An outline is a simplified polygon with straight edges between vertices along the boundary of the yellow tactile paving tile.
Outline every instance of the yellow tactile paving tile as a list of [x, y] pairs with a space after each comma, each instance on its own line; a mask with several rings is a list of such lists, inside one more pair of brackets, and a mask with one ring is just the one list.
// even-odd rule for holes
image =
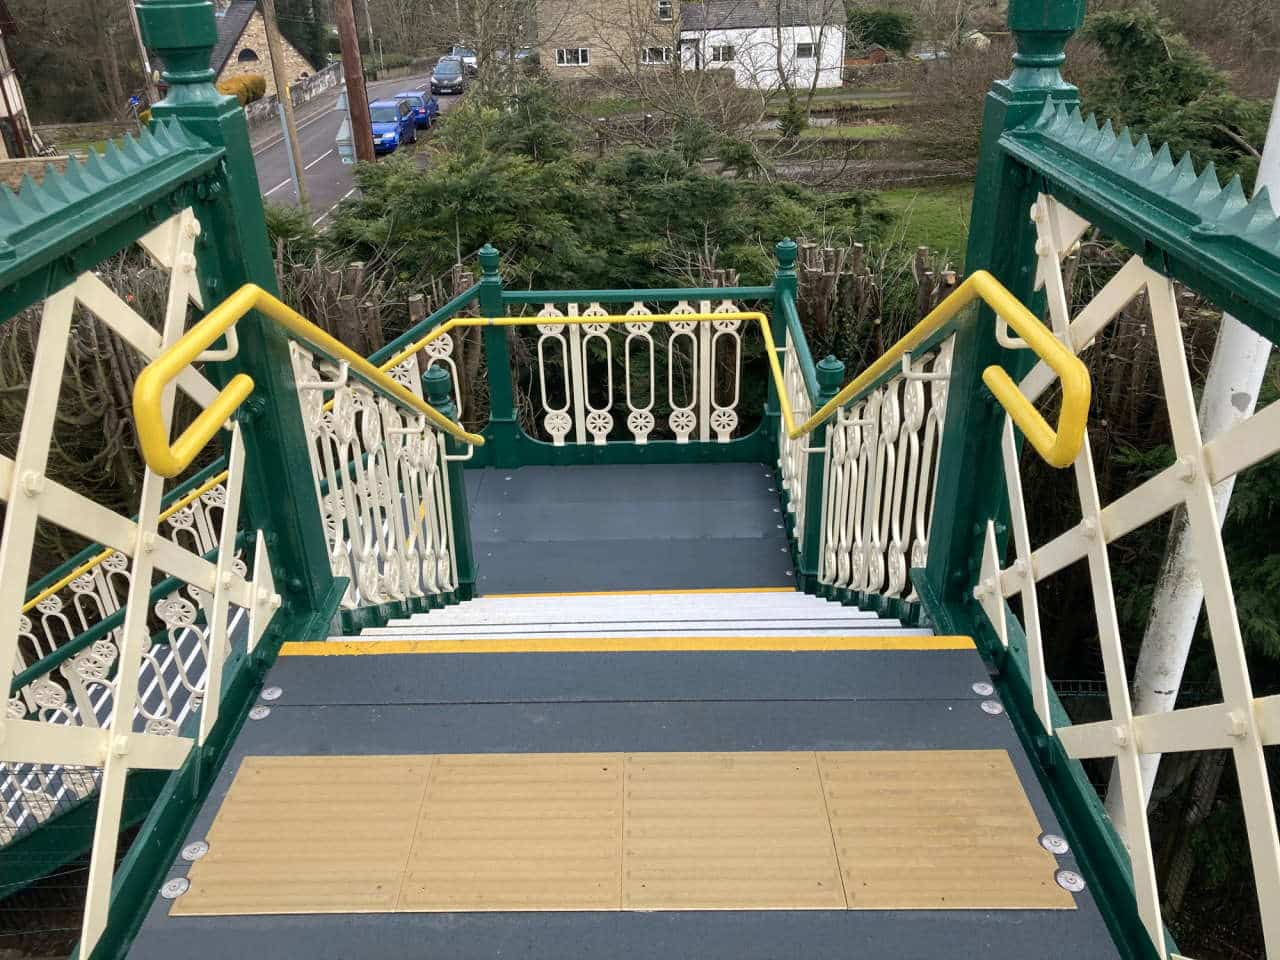
[[999, 750], [821, 752], [817, 756], [850, 909], [1072, 909], [1075, 901], [1054, 882], [1055, 859], [1037, 843], [1041, 829], [1006, 752]]
[[407, 911], [618, 910], [620, 903], [619, 851], [622, 826], [622, 756], [616, 754], [443, 756], [435, 760], [398, 907]]
[[845, 904], [814, 755], [807, 752], [707, 754], [703, 753], [637, 754], [626, 757], [623, 871], [623, 907], [627, 909], [842, 909]]
[[1004, 751], [909, 751], [464, 755], [340, 757], [251, 757], [244, 760], [208, 834], [209, 853], [190, 868], [191, 889], [173, 904], [174, 915], [211, 915], [461, 911], [799, 909], [1071, 909], [1075, 901], [1052, 881], [1056, 862], [1036, 843], [1041, 828]]
[[189, 892], [174, 902], [173, 915], [259, 914], [387, 911], [395, 907], [432, 760], [425, 756], [371, 756], [363, 757], [246, 757], [208, 834], [209, 853], [191, 866]]

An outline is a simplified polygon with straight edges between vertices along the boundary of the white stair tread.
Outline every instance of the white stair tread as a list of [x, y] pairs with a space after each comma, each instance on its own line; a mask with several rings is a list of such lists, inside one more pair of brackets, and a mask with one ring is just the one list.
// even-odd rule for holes
[[542, 596], [482, 598], [391, 622], [391, 625], [431, 625], [511, 622], [613, 620], [778, 618], [795, 619], [830, 617], [859, 618], [875, 614], [797, 593], [669, 594], [654, 593], [626, 595], [546, 597]]
[[[728, 631], [721, 629], [692, 629], [657, 631], [650, 629], [627, 629], [625, 625], [604, 629], [583, 630], [560, 628], [540, 630], [472, 630], [460, 629], [456, 631], [426, 635], [408, 628], [398, 632], [366, 631], [357, 639], [372, 641], [422, 640], [427, 641], [454, 641], [504, 639], [521, 639], [575, 637], [631, 639], [682, 636], [713, 637], [833, 637], [856, 636], [927, 636], [933, 634], [930, 629], [904, 627], [896, 621], [877, 621], [877, 627], [855, 629], [845, 628], [809, 629], [743, 629]], [[328, 639], [337, 641], [345, 641], [353, 638], [337, 636]]]
[[856, 617], [811, 618], [773, 618], [755, 617], [727, 619], [581, 620], [566, 618], [449, 624], [421, 623], [392, 623], [380, 628], [368, 628], [363, 635], [372, 636], [383, 634], [432, 636], [447, 633], [452, 634], [467, 631], [518, 635], [530, 631], [541, 633], [560, 630], [580, 634], [616, 629], [647, 630], [655, 633], [678, 634], [683, 631], [717, 631], [730, 636], [742, 630], [773, 630], [796, 631], [819, 630], [844, 630], [859, 631], [899, 623], [896, 619], [887, 620], [868, 615]]

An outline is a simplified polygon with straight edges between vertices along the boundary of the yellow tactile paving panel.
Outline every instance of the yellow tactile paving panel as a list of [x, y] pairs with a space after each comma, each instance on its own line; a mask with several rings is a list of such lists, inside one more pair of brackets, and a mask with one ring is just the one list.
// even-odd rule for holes
[[396, 909], [416, 821], [433, 758], [426, 756], [246, 757], [208, 834], [209, 852], [188, 872], [192, 888], [172, 906], [173, 915], [378, 912]]
[[850, 909], [1071, 909], [1073, 897], [1054, 882], [1054, 859], [1037, 844], [1041, 829], [1005, 750], [969, 750], [965, 751], [882, 751], [818, 753], [818, 761]]
[[623, 909], [654, 910], [691, 909], [843, 909], [845, 902], [814, 755], [808, 752], [762, 753], [681, 753], [628, 755], [626, 766], [622, 903]]
[[568, 910], [617, 910], [619, 905], [619, 853], [622, 830], [622, 755], [496, 755], [440, 756], [434, 760], [398, 907], [407, 911]]
[[1004, 751], [799, 752], [467, 755], [364, 757], [246, 757], [208, 835], [210, 852], [190, 869], [191, 888], [171, 909], [175, 915], [459, 911], [789, 909], [958, 909], [1073, 908], [1073, 899], [1053, 883], [1055, 860], [1036, 843], [1041, 829]]

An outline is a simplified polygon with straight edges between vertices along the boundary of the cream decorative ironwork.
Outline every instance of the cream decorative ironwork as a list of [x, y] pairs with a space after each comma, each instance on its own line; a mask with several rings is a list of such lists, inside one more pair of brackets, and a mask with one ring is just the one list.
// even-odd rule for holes
[[[1101, 503], [1088, 438], [1073, 465], [1081, 517], [1079, 523], [1047, 543], [1032, 547], [1012, 428], [1006, 419], [1003, 442], [1014, 560], [1002, 568], [993, 527], [988, 523], [981, 579], [974, 593], [1001, 639], [1008, 645], [1007, 597], [1021, 596], [1034, 706], [1045, 731], [1057, 735], [1073, 758], [1115, 758], [1122, 792], [1124, 826], [1140, 915], [1156, 947], [1164, 954], [1163, 925], [1139, 763], [1141, 754], [1223, 749], [1233, 753], [1268, 953], [1280, 955], [1280, 845], [1263, 747], [1280, 743], [1280, 696], [1254, 698], [1212, 488], [1280, 450], [1280, 403], [1272, 403], [1206, 444], [1202, 442], [1180, 326], [1177, 294], [1173, 283], [1134, 255], [1083, 309], [1070, 317], [1061, 263], [1091, 225], [1051, 197], [1041, 196], [1031, 211], [1037, 229], [1038, 281], [1045, 288], [1053, 332], [1073, 352], [1082, 354], [1125, 306], [1145, 292], [1177, 461], [1110, 504]], [[1223, 702], [1148, 715], [1133, 714], [1111, 576], [1108, 545], [1181, 505], [1187, 511]], [[1111, 717], [1052, 730], [1037, 584], [1081, 559], [1087, 563]], [[1020, 390], [1033, 401], [1044, 393], [1054, 378], [1042, 361], [1021, 381]]]
[[[793, 439], [786, 428], [778, 430], [779, 468], [788, 511], [793, 515], [793, 530], [797, 550], [803, 552], [804, 544], [807, 482], [809, 463], [807, 452], [811, 436], [807, 433]], [[803, 423], [812, 415], [813, 407], [793, 342], [789, 338], [783, 350], [783, 381], [794, 419], [798, 423]]]
[[[350, 578], [343, 604], [347, 609], [449, 592], [458, 584], [443, 434], [415, 414], [349, 375], [345, 364], [335, 366], [294, 341], [290, 344], [294, 372], [309, 448], [316, 494], [323, 519], [333, 574]], [[417, 354], [407, 357], [388, 372], [392, 378], [419, 397], [423, 394]], [[446, 353], [431, 353], [432, 363], [450, 358]]]
[[920, 357], [904, 356], [901, 372], [856, 402], [844, 406], [828, 429], [823, 482], [823, 517], [819, 578], [824, 584], [901, 599], [915, 599], [908, 572], [926, 562], [954, 339], [954, 334]]
[[[130, 348], [151, 359], [183, 335], [190, 303], [200, 304], [194, 248], [201, 227], [188, 207], [140, 238], [139, 245], [170, 277], [162, 330], [157, 330], [90, 272], [45, 300], [23, 422], [15, 458], [0, 457], [0, 495], [8, 505], [0, 551], [0, 661], [22, 668], [30, 655], [75, 635], [74, 622], [124, 606], [121, 628], [67, 661], [56, 674], [38, 677], [10, 699], [0, 726], [0, 754], [33, 816], [48, 815], [49, 791], [86, 794], [97, 780], [99, 799], [80, 949], [89, 954], [106, 924], [126, 777], [131, 769], [177, 769], [194, 743], [207, 738], [218, 716], [221, 672], [231, 642], [251, 650], [279, 605], [262, 536], [258, 534], [252, 582], [235, 554], [245, 453], [238, 424], [230, 428], [228, 473], [221, 493], [207, 490], [208, 501], [170, 516], [169, 537], [159, 528], [165, 479], [148, 468], [143, 473], [137, 521], [127, 518], [52, 480], [46, 473], [73, 314], [78, 307], [94, 314]], [[43, 519], [116, 551], [90, 573], [70, 584], [70, 608], [59, 593], [41, 599], [36, 622], [22, 612], [36, 525]], [[195, 368], [186, 368], [175, 385], [203, 407], [217, 396], [217, 388]], [[189, 587], [165, 598], [154, 611], [150, 599], [155, 576], [170, 575]], [[172, 639], [171, 662], [152, 648], [151, 623], [156, 616]], [[194, 737], [179, 735], [182, 719], [198, 710], [199, 725]], [[172, 425], [174, 390], [169, 389], [162, 405], [164, 430]], [[248, 610], [247, 627], [232, 631], [233, 608]], [[224, 348], [202, 359], [224, 358], [239, 349], [234, 336]], [[208, 628], [191, 637], [198, 608], [204, 608]], [[214, 562], [202, 557], [205, 543], [218, 545]], [[176, 666], [176, 684], [164, 671]], [[210, 511], [219, 511], [216, 529]]]
[[[168, 640], [144, 652], [139, 672], [140, 695], [136, 710], [150, 733], [175, 734], [188, 714], [200, 707], [208, 661], [209, 626], [212, 622], [212, 595], [192, 584], [176, 587], [154, 604], [152, 622], [165, 630]], [[31, 667], [124, 606], [133, 579], [126, 554], [111, 550], [102, 560], [58, 590], [43, 597], [19, 619], [19, 638], [15, 674]], [[111, 669], [119, 655], [122, 627], [118, 626], [56, 668], [55, 672], [30, 682], [18, 691], [12, 708], [14, 716], [36, 716], [44, 722], [98, 727], [110, 720], [117, 678]], [[96, 789], [99, 771], [93, 768], [66, 769], [56, 764], [0, 765], [0, 846]], [[167, 518], [162, 525], [168, 539], [203, 557], [216, 549], [226, 491], [219, 483]], [[235, 606], [227, 625], [231, 636], [246, 628], [245, 611]], [[244, 558], [237, 552], [232, 570], [244, 577]]]
[[[626, 411], [625, 425], [634, 443], [647, 444], [659, 421], [656, 411], [661, 405], [668, 409], [665, 426], [677, 443], [730, 441], [740, 422], [743, 322], [734, 316], [704, 324], [695, 320], [648, 320], [656, 313], [642, 302], [635, 302], [624, 314], [634, 318], [618, 328], [609, 323], [556, 323], [557, 318], [609, 317], [611, 312], [593, 301], [584, 308], [573, 302], [561, 307], [548, 302], [538, 311], [537, 375], [540, 424], [555, 444], [607, 444], [616, 424], [614, 407], [620, 405]], [[681, 300], [665, 316], [738, 313], [740, 309], [731, 301], [703, 301], [696, 306]], [[623, 369], [621, 392], [616, 388], [615, 367], [620, 361]]]

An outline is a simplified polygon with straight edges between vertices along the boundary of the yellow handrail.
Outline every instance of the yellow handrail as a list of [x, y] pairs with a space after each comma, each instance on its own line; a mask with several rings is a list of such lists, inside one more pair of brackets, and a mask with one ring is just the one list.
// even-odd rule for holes
[[1053, 369], [1063, 384], [1063, 397], [1057, 430], [1048, 424], [1002, 368], [994, 365], [984, 370], [982, 379], [1040, 455], [1050, 464], [1060, 468], [1072, 464], [1082, 444], [1092, 389], [1087, 369], [1029, 310], [987, 271], [976, 271], [903, 337], [800, 426], [795, 423], [767, 317], [763, 313], [750, 311], [710, 313], [533, 317], [451, 318], [382, 364], [381, 370], [389, 370], [439, 337], [459, 327], [652, 322], [749, 320], [760, 325], [788, 436], [794, 439], [810, 432], [854, 396], [877, 381], [976, 299], [981, 299], [1012, 327], [1035, 353]]
[[901, 362], [902, 357], [917, 348], [977, 298], [990, 306], [1059, 377], [1063, 393], [1057, 429], [1049, 425], [1003, 369], [995, 364], [984, 369], [982, 379], [1044, 461], [1060, 469], [1072, 464], [1082, 446], [1091, 395], [1091, 381], [1086, 367], [1015, 297], [990, 273], [980, 270], [972, 274], [902, 338], [811, 416], [804, 424], [788, 433], [794, 438], [808, 432], [834, 414], [836, 410]]
[[459, 440], [478, 446], [485, 442], [480, 435], [469, 433], [354, 351], [256, 285], [247, 283], [208, 313], [179, 340], [152, 361], [140, 372], [134, 387], [133, 406], [141, 450], [148, 466], [163, 476], [172, 477], [184, 470], [254, 389], [252, 377], [238, 373], [207, 408], [199, 414], [178, 439], [170, 444], [162, 414], [162, 398], [165, 388], [208, 347], [251, 310], [257, 310], [299, 338], [334, 359], [346, 362], [353, 372]]
[[994, 310], [1059, 377], [1064, 392], [1056, 430], [1049, 425], [1003, 369], [993, 365], [984, 370], [982, 379], [1038, 453], [1051, 465], [1062, 468], [1073, 462], [1082, 444], [1092, 388], [1086, 367], [988, 271], [976, 271], [904, 336], [802, 424], [796, 425], [767, 317], [759, 311], [672, 314], [503, 317], [453, 317], [377, 367], [255, 285], [242, 286], [143, 370], [134, 388], [134, 408], [142, 450], [149, 467], [168, 477], [182, 471], [254, 388], [248, 375], [238, 374], [170, 447], [164, 430], [160, 404], [163, 388], [246, 312], [254, 308], [335, 359], [346, 361], [351, 369], [460, 440], [478, 446], [485, 442], [481, 436], [467, 432], [388, 376], [386, 372], [453, 329], [485, 326], [514, 327], [554, 324], [584, 325], [602, 323], [752, 321], [760, 327], [787, 434], [792, 440], [810, 432], [858, 393], [867, 389], [948, 323], [963, 309], [979, 298]]

